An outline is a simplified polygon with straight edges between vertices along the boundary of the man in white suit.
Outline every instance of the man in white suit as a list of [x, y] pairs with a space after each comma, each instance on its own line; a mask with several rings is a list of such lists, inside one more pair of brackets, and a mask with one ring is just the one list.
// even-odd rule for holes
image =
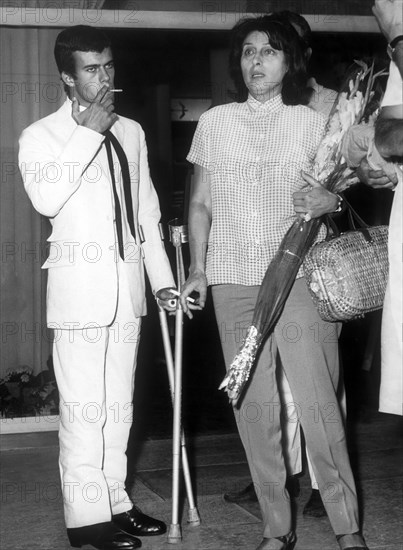
[[146, 314], [144, 271], [145, 265], [152, 289], [163, 308], [170, 309], [168, 300], [174, 297], [169, 291], [175, 284], [159, 231], [160, 210], [157, 196], [150, 178], [144, 134], [139, 124], [114, 113], [114, 65], [109, 39], [100, 31], [91, 27], [77, 26], [62, 31], [56, 40], [55, 57], [68, 98], [60, 110], [26, 128], [20, 138], [20, 167], [26, 190], [36, 210], [49, 218], [52, 225], [49, 256], [43, 267], [48, 269], [47, 325], [55, 330], [53, 357], [60, 398], [60, 466], [67, 531], [71, 546], [78, 547], [87, 544], [102, 550], [139, 548], [142, 542], [135, 536], [158, 535], [166, 532], [165, 524], [144, 514], [134, 506], [125, 489], [127, 443], [130, 429], [134, 376], [142, 315]]

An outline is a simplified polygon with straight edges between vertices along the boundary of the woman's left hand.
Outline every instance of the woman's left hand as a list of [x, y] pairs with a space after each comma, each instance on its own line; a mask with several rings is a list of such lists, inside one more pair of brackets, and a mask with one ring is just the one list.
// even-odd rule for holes
[[294, 210], [299, 216], [307, 221], [314, 218], [317, 218], [327, 213], [331, 213], [337, 210], [339, 203], [339, 198], [336, 194], [332, 193], [324, 188], [319, 181], [316, 180], [308, 174], [302, 171], [301, 174], [304, 180], [308, 183], [311, 188], [309, 191], [298, 191], [293, 194], [293, 198]]

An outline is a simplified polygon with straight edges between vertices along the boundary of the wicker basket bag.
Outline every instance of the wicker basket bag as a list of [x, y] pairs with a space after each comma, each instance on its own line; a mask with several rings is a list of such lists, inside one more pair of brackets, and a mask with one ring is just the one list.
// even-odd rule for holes
[[388, 226], [369, 227], [353, 212], [363, 227], [340, 234], [336, 231], [336, 235], [314, 245], [307, 254], [304, 263], [304, 273], [310, 293], [322, 319], [326, 321], [345, 321], [360, 317], [369, 312], [382, 308], [384, 299], [388, 275]]

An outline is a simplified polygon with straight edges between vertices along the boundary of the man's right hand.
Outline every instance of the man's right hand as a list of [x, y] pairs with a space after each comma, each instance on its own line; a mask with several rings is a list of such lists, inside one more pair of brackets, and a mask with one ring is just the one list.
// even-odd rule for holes
[[361, 182], [373, 188], [378, 189], [392, 189], [396, 186], [397, 182], [397, 176], [395, 176], [395, 180], [389, 178], [386, 174], [383, 169], [377, 170], [372, 169], [365, 157], [361, 162], [357, 170], [357, 176]]
[[108, 86], [103, 86], [98, 92], [94, 100], [84, 111], [80, 111], [80, 106], [78, 100], [74, 97], [72, 101], [72, 116], [78, 125], [86, 127], [102, 134], [107, 130], [109, 130], [116, 121], [118, 117], [114, 111], [114, 99], [113, 92], [110, 92]]

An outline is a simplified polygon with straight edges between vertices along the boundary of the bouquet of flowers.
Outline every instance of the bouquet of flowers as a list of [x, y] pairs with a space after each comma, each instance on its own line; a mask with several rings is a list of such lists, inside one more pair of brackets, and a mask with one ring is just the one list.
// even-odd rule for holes
[[[347, 164], [345, 157], [348, 150], [358, 146], [359, 150], [368, 150], [370, 138], [374, 135], [374, 124], [379, 112], [380, 97], [376, 97], [375, 83], [378, 77], [387, 73], [383, 70], [374, 74], [374, 65], [369, 66], [363, 62], [356, 59], [355, 63], [358, 69], [353, 68], [353, 75], [350, 74], [347, 80], [347, 89], [339, 94], [331, 111], [323, 139], [316, 154], [312, 175], [328, 189], [333, 192], [342, 192], [359, 179], [355, 176], [355, 169], [359, 164], [363, 154], [357, 158], [357, 162]], [[352, 137], [355, 133], [353, 143], [346, 138]]]
[[[240, 350], [234, 359], [219, 389], [225, 389], [232, 404], [236, 404], [249, 377], [261, 343], [272, 331], [280, 316], [286, 300], [307, 252], [315, 240], [322, 222], [320, 218], [312, 219], [305, 215], [305, 219], [297, 218], [284, 237], [276, 254], [268, 267], [259, 292], [252, 322], [247, 332], [245, 340]], [[325, 128], [324, 135], [315, 158], [312, 175], [328, 190], [337, 193], [343, 191], [358, 180], [355, 175], [355, 169], [348, 166], [343, 156], [342, 149], [343, 139], [348, 129], [357, 124], [374, 125], [378, 103], [375, 99], [375, 81], [384, 71], [374, 74], [374, 66], [369, 67], [363, 61], [355, 61], [355, 65], [349, 73], [345, 84], [336, 99]]]

